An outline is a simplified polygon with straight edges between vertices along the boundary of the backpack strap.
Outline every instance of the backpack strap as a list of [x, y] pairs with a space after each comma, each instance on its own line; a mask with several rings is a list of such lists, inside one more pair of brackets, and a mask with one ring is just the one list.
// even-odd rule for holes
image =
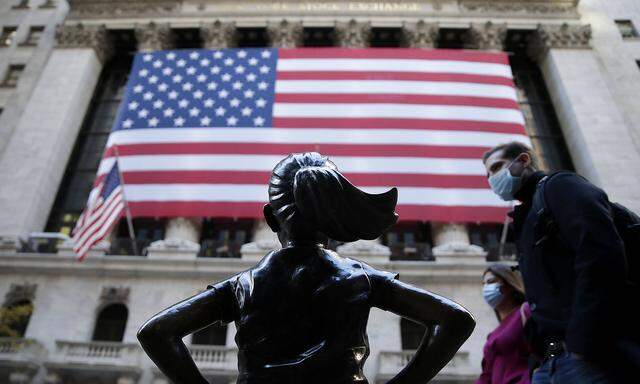
[[522, 324], [523, 328], [526, 324], [528, 320], [528, 317], [525, 311], [525, 305], [527, 305], [527, 303], [526, 302], [522, 304], [519, 309]]

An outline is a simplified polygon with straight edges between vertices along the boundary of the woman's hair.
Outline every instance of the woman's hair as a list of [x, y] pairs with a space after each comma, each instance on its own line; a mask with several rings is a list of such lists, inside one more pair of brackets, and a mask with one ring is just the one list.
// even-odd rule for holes
[[514, 298], [519, 305], [525, 301], [525, 295], [524, 284], [520, 273], [513, 267], [508, 265], [496, 263], [489, 266], [485, 271], [483, 275], [490, 272], [499, 277], [508, 285], [512, 288]]
[[318, 153], [291, 154], [276, 165], [272, 173], [269, 184], [269, 200], [273, 213], [281, 224], [290, 230], [298, 230], [304, 228], [321, 232], [335, 240], [348, 242], [360, 239], [374, 239], [381, 235], [384, 230], [397, 221], [398, 216], [394, 212], [397, 201], [397, 189], [393, 188], [383, 194], [369, 194], [352, 185], [337, 169], [334, 163]]

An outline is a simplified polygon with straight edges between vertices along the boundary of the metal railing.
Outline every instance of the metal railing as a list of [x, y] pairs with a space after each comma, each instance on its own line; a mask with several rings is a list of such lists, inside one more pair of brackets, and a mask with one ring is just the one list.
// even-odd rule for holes
[[33, 232], [35, 233], [30, 233], [28, 237], [20, 239], [20, 247], [17, 252], [30, 253], [56, 253], [58, 246], [64, 242], [69, 240], [69, 236], [56, 232]]
[[112, 365], [136, 365], [140, 352], [140, 348], [135, 344], [129, 343], [98, 341], [84, 342], [64, 341], [56, 340], [57, 351], [54, 355], [57, 361], [63, 363], [107, 364]]
[[237, 371], [237, 355], [238, 351], [236, 348], [213, 345], [189, 345], [189, 349], [193, 359], [200, 368], [207, 369], [211, 369], [231, 371]]
[[108, 255], [117, 255], [138, 256], [142, 256], [146, 255], [146, 249], [154, 240], [142, 239], [136, 239], [135, 242], [138, 253], [134, 252], [133, 244], [131, 239], [127, 237], [121, 238], [116, 238], [111, 241], [110, 247]]
[[506, 243], [502, 245], [498, 244], [487, 246], [483, 246], [487, 252], [486, 260], [491, 262], [502, 261], [517, 261], [517, 251], [515, 243]]
[[240, 250], [243, 243], [239, 241], [217, 240], [206, 239], [201, 242], [201, 247], [199, 252], [198, 257], [230, 258], [240, 258], [241, 254]]
[[427, 261], [433, 261], [435, 260], [431, 252], [431, 245], [427, 243], [414, 243], [410, 244], [402, 243], [393, 243], [388, 246], [391, 252], [390, 260], [404, 260]]

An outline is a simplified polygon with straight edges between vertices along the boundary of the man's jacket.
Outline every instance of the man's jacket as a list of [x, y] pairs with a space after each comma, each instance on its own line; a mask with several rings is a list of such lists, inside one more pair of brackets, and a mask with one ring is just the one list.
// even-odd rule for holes
[[620, 320], [625, 310], [622, 306], [621, 299], [624, 290], [625, 264], [624, 245], [614, 226], [607, 195], [600, 189], [574, 173], [560, 173], [547, 180], [544, 191], [546, 204], [551, 212], [542, 212], [531, 209], [538, 182], [545, 176], [540, 171], [526, 181], [516, 197], [523, 202], [511, 213], [519, 256], [519, 262], [533, 319], [536, 326], [536, 338], [539, 343], [547, 338], [563, 339], [569, 352], [595, 357], [607, 353], [622, 332]]

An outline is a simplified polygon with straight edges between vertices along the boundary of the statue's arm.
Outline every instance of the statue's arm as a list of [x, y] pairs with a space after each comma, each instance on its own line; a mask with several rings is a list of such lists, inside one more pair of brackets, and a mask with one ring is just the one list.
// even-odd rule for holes
[[222, 302], [229, 299], [224, 293], [214, 287], [174, 305], [160, 312], [144, 323], [138, 331], [137, 336], [144, 350], [164, 374], [175, 384], [209, 384], [199, 371], [182, 339], [185, 336], [223, 319], [223, 309], [226, 303]]
[[388, 382], [388, 384], [415, 384], [426, 383], [434, 377], [453, 357], [465, 340], [469, 337], [475, 326], [475, 321], [468, 311], [452, 301], [419, 288], [394, 280], [387, 287], [385, 298], [384, 309], [422, 324], [426, 326], [436, 324], [437, 329], [431, 341], [423, 339], [414, 357], [406, 367]]

